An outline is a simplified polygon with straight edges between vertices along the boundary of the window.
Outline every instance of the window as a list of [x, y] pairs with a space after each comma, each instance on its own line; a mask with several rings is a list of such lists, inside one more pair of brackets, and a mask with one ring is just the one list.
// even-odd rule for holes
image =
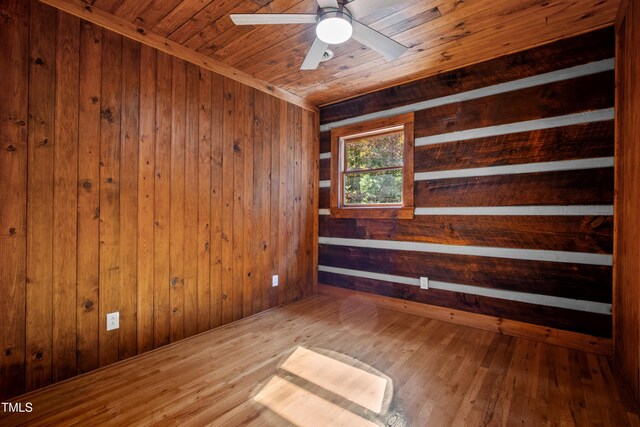
[[331, 216], [339, 218], [357, 217], [362, 218], [396, 218], [405, 219], [413, 217], [413, 112], [401, 115], [332, 129], [331, 134], [332, 142], [331, 159]]

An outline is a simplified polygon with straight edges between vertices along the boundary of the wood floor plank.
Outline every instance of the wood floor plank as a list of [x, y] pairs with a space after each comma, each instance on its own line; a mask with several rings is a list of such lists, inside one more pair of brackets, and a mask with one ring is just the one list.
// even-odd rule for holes
[[[399, 425], [528, 425], [597, 424], [631, 426], [637, 419], [639, 409], [620, 397], [624, 391], [607, 358], [544, 343], [511, 337], [382, 308], [348, 299], [322, 295], [309, 298], [235, 322], [166, 347], [51, 387], [21, 396], [16, 400], [33, 402], [34, 412], [20, 414], [0, 413], [1, 424], [27, 423], [31, 425], [96, 423], [118, 425], [145, 424], [168, 425], [288, 425], [295, 420], [302, 426], [314, 423], [306, 397], [330, 413], [347, 414], [352, 423], [395, 423]], [[346, 382], [377, 378], [389, 382], [378, 413], [354, 403], [336, 386], [331, 393], [323, 388], [322, 365], [326, 362], [339, 365], [344, 371], [341, 376]], [[302, 365], [296, 366], [297, 375], [287, 375], [287, 366], [296, 361], [290, 357], [302, 351], [310, 360], [309, 370]], [[290, 400], [298, 403], [289, 406], [278, 403]]]

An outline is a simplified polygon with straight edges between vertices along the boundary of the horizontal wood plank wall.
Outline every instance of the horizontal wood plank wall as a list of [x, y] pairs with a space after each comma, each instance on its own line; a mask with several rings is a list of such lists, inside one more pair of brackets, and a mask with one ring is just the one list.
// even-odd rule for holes
[[[321, 108], [319, 249], [319, 281], [329, 285], [549, 327], [609, 339], [612, 335], [613, 174], [614, 136], [613, 114], [614, 96], [614, 31], [609, 28], [328, 106]], [[330, 167], [330, 131], [331, 127], [415, 110], [415, 217], [411, 220], [337, 219], [329, 217]], [[423, 291], [418, 285], [419, 276], [434, 282], [433, 288]]]
[[[315, 248], [314, 213], [318, 208], [315, 195], [318, 145], [317, 114], [125, 38], [36, 1], [0, 0], [3, 23], [0, 27], [0, 68], [7, 71], [0, 80], [0, 205], [0, 351], [0, 396], [3, 400], [176, 341], [220, 325], [315, 293]], [[106, 332], [106, 313], [120, 311], [120, 329]], [[280, 274], [279, 288], [272, 288], [271, 275]]]

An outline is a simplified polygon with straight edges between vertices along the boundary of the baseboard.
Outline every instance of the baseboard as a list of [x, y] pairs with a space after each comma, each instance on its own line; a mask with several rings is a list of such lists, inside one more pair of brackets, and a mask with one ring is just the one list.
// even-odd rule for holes
[[480, 329], [516, 337], [523, 338], [611, 357], [613, 353], [613, 345], [611, 339], [599, 337], [522, 322], [458, 310], [368, 293], [346, 289], [325, 284], [318, 284], [318, 293], [339, 298], [348, 298], [363, 303], [425, 317]]

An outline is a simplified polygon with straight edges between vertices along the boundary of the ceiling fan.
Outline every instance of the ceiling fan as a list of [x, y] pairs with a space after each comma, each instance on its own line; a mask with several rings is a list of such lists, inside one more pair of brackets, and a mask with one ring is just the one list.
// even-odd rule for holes
[[307, 24], [316, 24], [316, 37], [301, 66], [302, 70], [315, 70], [324, 57], [329, 46], [345, 42], [351, 38], [380, 53], [388, 60], [398, 59], [408, 48], [357, 20], [371, 13], [374, 9], [393, 4], [393, 0], [355, 0], [347, 3], [342, 0], [317, 0], [319, 7], [316, 14], [272, 14], [268, 13], [248, 14], [230, 14], [230, 18], [237, 25]]

